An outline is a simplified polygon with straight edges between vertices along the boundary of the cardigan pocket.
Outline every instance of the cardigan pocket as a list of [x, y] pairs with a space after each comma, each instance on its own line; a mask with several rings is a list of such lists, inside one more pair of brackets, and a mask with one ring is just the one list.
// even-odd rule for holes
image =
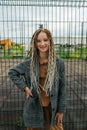
[[33, 98], [32, 96], [28, 97], [30, 98], [26, 100], [24, 106], [24, 112], [32, 116], [34, 114], [38, 113], [38, 109], [40, 108], [40, 103], [38, 95], [36, 95], [33, 91], [32, 95], [33, 93]]
[[43, 117], [43, 115], [42, 106], [40, 105], [39, 98], [35, 97], [31, 97], [25, 102], [23, 114], [24, 123], [27, 124], [31, 124], [29, 125], [33, 124], [32, 125], [36, 123], [37, 124], [39, 125], [41, 121], [42, 123]]

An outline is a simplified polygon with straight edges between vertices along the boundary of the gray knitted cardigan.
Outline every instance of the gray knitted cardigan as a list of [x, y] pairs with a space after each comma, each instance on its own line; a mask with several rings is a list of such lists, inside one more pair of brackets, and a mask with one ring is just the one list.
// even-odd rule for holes
[[[65, 72], [65, 68], [64, 61], [60, 58], [56, 58], [56, 60], [57, 70], [55, 71], [54, 80], [52, 85], [52, 89], [50, 93], [50, 100], [52, 109], [51, 126], [52, 126], [56, 124], [55, 116], [56, 112], [63, 113], [66, 111], [66, 85]], [[37, 69], [37, 85], [32, 88], [32, 92], [34, 96], [26, 100], [24, 105], [23, 116], [25, 126], [29, 128], [29, 127], [34, 128], [43, 128], [44, 124], [43, 109], [40, 101], [39, 96], [37, 92], [37, 88], [39, 80], [39, 72]], [[30, 66], [30, 59], [26, 59], [28, 60], [22, 62], [18, 64], [14, 67], [9, 70], [8, 75], [15, 85], [23, 91], [26, 86], [28, 86], [31, 90], [31, 83]]]

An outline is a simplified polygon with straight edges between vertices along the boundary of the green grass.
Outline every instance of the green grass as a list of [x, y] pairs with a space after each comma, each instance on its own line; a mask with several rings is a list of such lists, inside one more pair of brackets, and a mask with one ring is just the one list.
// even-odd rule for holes
[[[83, 59], [87, 59], [87, 48], [79, 48], [72, 50], [71, 50], [68, 48], [60, 48], [62, 49], [58, 48], [58, 50], [56, 47], [56, 55], [57, 55], [62, 58], [68, 58], [66, 59], [70, 58]], [[8, 59], [13, 58], [11, 59], [15, 58], [14, 59], [20, 58], [24, 58], [25, 56], [25, 51], [23, 47], [14, 46], [14, 47], [6, 51], [2, 50], [0, 50], [1, 55], [0, 53], [0, 59]]]
[[66, 51], [65, 52], [63, 47], [63, 51], [56, 51], [56, 54], [61, 57], [64, 58], [74, 58], [83, 59], [87, 59], [87, 48], [79, 48], [72, 51], [68, 50]]
[[7, 50], [0, 50], [0, 59], [9, 59], [12, 58], [10, 59], [17, 58], [23, 58], [24, 57], [24, 53], [25, 53], [24, 47], [18, 46], [20, 45], [15, 44], [12, 48], [10, 48]]

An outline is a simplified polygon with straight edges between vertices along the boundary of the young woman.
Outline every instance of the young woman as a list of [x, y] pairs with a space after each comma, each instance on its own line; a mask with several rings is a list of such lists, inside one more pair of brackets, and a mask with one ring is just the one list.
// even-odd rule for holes
[[61, 59], [55, 56], [54, 49], [54, 43], [50, 31], [46, 29], [40, 29], [36, 30], [32, 37], [31, 41], [31, 45], [30, 52], [27, 59], [14, 67], [10, 69], [8, 74], [10, 78], [17, 86], [19, 88], [26, 93], [26, 98], [27, 98], [25, 103], [24, 106], [23, 116], [25, 125], [27, 128], [27, 130], [49, 130], [57, 124], [62, 123], [63, 117], [63, 115], [66, 109], [66, 94], [65, 75], [65, 70], [64, 61]]

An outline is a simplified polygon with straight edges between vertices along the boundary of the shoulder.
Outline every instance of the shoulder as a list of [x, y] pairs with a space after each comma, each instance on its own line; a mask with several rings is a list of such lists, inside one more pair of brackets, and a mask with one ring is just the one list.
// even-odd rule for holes
[[30, 58], [26, 59], [25, 59], [19, 64], [26, 66], [24, 65], [29, 65], [30, 63]]
[[60, 64], [64, 64], [64, 60], [62, 58], [58, 57], [56, 57], [56, 63], [62, 65]]
[[23, 60], [14, 66], [12, 69], [21, 69], [25, 70], [26, 68], [30, 66], [30, 59], [24, 60], [26, 59]]
[[59, 71], [60, 72], [65, 71], [65, 64], [63, 59], [59, 57], [56, 57], [56, 65]]

